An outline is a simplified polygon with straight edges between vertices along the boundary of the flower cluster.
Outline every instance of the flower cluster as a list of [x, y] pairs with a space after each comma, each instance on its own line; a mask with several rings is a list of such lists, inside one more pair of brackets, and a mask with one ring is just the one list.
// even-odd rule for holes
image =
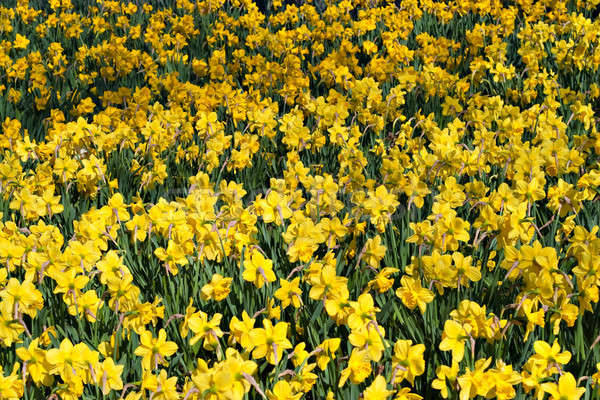
[[29, 399], [219, 400], [384, 399], [474, 398], [575, 400], [597, 396], [600, 390], [600, 235], [600, 138], [597, 113], [600, 106], [600, 0], [326, 0], [254, 2], [249, 0], [166, 0], [158, 2], [12, 0], [0, 8], [0, 400]]

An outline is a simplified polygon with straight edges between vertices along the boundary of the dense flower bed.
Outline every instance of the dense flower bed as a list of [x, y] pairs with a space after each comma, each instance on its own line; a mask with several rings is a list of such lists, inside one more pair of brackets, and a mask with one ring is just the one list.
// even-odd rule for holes
[[166, 0], [149, 2], [12, 0], [0, 8], [0, 399], [259, 399], [338, 399], [529, 398], [562, 400], [598, 398], [600, 356], [598, 307], [600, 276], [598, 127], [600, 44], [599, 0], [462, 0], [336, 1], [283, 4], [278, 0], [257, 5], [249, 0]]

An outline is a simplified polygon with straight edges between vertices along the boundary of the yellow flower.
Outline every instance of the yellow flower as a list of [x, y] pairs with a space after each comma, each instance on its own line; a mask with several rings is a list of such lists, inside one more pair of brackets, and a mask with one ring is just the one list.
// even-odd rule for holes
[[249, 334], [251, 342], [254, 347], [252, 354], [252, 358], [259, 359], [265, 357], [270, 364], [277, 365], [282, 359], [283, 350], [289, 349], [293, 347], [287, 338], [288, 322], [278, 322], [274, 327], [270, 319], [263, 319], [263, 328], [256, 328], [251, 330]]
[[267, 390], [266, 395], [269, 400], [299, 400], [302, 396], [302, 392], [297, 393], [293, 390], [291, 385], [285, 380], [280, 380], [274, 385], [273, 390]]
[[599, 385], [600, 383], [600, 363], [597, 363], [596, 366], [596, 372], [592, 375], [592, 379], [593, 379], [595, 385]]
[[225, 299], [229, 294], [231, 289], [230, 286], [233, 278], [225, 277], [217, 273], [212, 275], [212, 277], [210, 282], [204, 285], [201, 289], [201, 298], [206, 301], [206, 300], [213, 299], [217, 301], [221, 301]]
[[378, 290], [379, 293], [384, 293], [391, 289], [394, 283], [394, 279], [389, 277], [390, 275], [395, 273], [400, 270], [397, 268], [390, 267], [386, 267], [377, 273], [374, 279], [368, 282], [368, 289], [373, 287]]
[[[3, 301], [8, 309], [12, 310], [16, 314], [24, 313], [34, 318], [36, 315], [38, 310], [42, 310], [44, 301], [41, 293], [30, 280], [25, 280], [21, 283], [15, 278], [10, 278], [7, 284], [0, 292], [0, 297]], [[19, 315], [15, 315], [15, 319], [20, 318]]]
[[457, 361], [453, 361], [452, 366], [441, 365], [437, 367], [436, 372], [436, 379], [433, 380], [431, 386], [435, 389], [439, 390], [441, 395], [444, 399], [448, 398], [448, 381], [452, 388], [455, 381], [456, 381], [459, 370], [458, 363]]
[[338, 387], [342, 388], [348, 379], [355, 384], [361, 384], [371, 373], [371, 360], [366, 349], [362, 349], [354, 348], [350, 356], [347, 367], [343, 370], [342, 370]]
[[121, 377], [124, 367], [123, 365], [116, 365], [111, 357], [109, 357], [102, 362], [97, 364], [96, 368], [96, 377], [97, 381], [96, 384], [101, 388], [103, 395], [107, 395], [112, 390], [121, 390], [123, 387], [123, 383]]
[[255, 286], [260, 289], [267, 282], [273, 282], [276, 280], [276, 276], [273, 270], [273, 264], [271, 260], [264, 257], [261, 252], [254, 248], [251, 250], [250, 257], [244, 259], [242, 276], [244, 280], [254, 283]]
[[165, 370], [161, 369], [159, 375], [153, 375], [149, 374], [145, 376], [143, 386], [153, 393], [151, 396], [153, 400], [178, 400], [181, 398], [180, 394], [177, 390], [177, 377], [175, 376], [169, 378]]
[[207, 314], [201, 311], [194, 314], [190, 317], [188, 322], [190, 330], [195, 334], [190, 340], [190, 345], [193, 345], [200, 340], [203, 340], [203, 348], [207, 350], [213, 350], [220, 347], [218, 339], [223, 336], [223, 333], [219, 326], [223, 315], [219, 313], [215, 313], [209, 321]]
[[348, 326], [353, 330], [360, 329], [370, 322], [376, 320], [376, 315], [380, 310], [375, 304], [372, 296], [368, 293], [364, 293], [359, 296], [356, 302], [351, 302], [351, 306], [353, 311], [348, 318]]
[[280, 304], [284, 309], [291, 304], [296, 308], [299, 308], [302, 303], [301, 295], [303, 291], [299, 288], [300, 278], [296, 277], [292, 281], [288, 281], [285, 279], [280, 279], [280, 283], [281, 287], [275, 291], [274, 296], [283, 303]]
[[421, 313], [424, 314], [426, 309], [427, 304], [434, 300], [434, 295], [432, 291], [421, 286], [420, 281], [405, 274], [401, 279], [401, 284], [402, 286], [395, 290], [396, 296], [400, 298], [406, 307], [412, 310], [418, 306]]
[[556, 338], [551, 346], [546, 342], [539, 340], [534, 342], [534, 349], [536, 354], [531, 357], [532, 360], [543, 368], [548, 368], [550, 373], [558, 373], [559, 371], [558, 366], [566, 364], [571, 360], [571, 353], [568, 351], [561, 352], [561, 348]]
[[15, 363], [12, 373], [8, 376], [4, 376], [3, 370], [0, 365], [0, 398], [10, 400], [17, 400], [23, 398], [24, 387], [24, 383], [17, 374], [19, 368], [19, 364]]
[[168, 274], [177, 275], [178, 271], [177, 265], [187, 265], [188, 263], [183, 247], [178, 244], [173, 240], [168, 241], [167, 249], [160, 247], [156, 248], [154, 252], [155, 256], [162, 261], [163, 261]]
[[[370, 216], [372, 222], [377, 228], [378, 232], [383, 233], [385, 230], [385, 225], [390, 222], [391, 216], [395, 211], [399, 204], [397, 197], [394, 193], [390, 193], [385, 186], [381, 185], [376, 188], [375, 191], [370, 191], [369, 196], [365, 201], [363, 206]], [[380, 245], [380, 241], [376, 244]]]
[[443, 351], [452, 351], [452, 357], [453, 361], [459, 362], [464, 358], [465, 342], [468, 337], [468, 334], [461, 324], [453, 320], [446, 320], [442, 336], [442, 341], [440, 342], [439, 349]]
[[367, 264], [373, 268], [378, 269], [380, 260], [384, 257], [386, 252], [387, 248], [386, 246], [381, 244], [381, 237], [378, 235], [373, 238], [368, 239], [365, 245], [363, 259]]
[[339, 348], [341, 342], [341, 338], [330, 338], [323, 341], [318, 347], [318, 349], [323, 349], [317, 353], [317, 363], [320, 369], [324, 371], [329, 361], [335, 359], [335, 354]]
[[368, 40], [365, 40], [362, 44], [362, 48], [365, 53], [369, 55], [376, 53], [377, 51], [378, 50], [376, 45], [372, 42]]
[[39, 339], [35, 338], [29, 345], [28, 347], [21, 347], [16, 349], [16, 353], [19, 358], [26, 363], [26, 370], [36, 384], [41, 384], [49, 386], [53, 383], [54, 379], [50, 373], [51, 365], [47, 360], [45, 356], [46, 352], [38, 347]]
[[272, 189], [266, 197], [266, 199], [258, 199], [255, 203], [256, 213], [263, 218], [264, 223], [275, 222], [276, 225], [284, 225], [286, 219], [289, 219], [292, 215], [292, 211], [288, 204], [289, 200], [287, 196], [280, 194]]
[[25, 49], [29, 45], [30, 41], [28, 38], [17, 33], [13, 44], [13, 48], [18, 49]]
[[460, 396], [461, 400], [469, 399], [475, 397], [476, 395], [488, 397], [488, 394], [493, 390], [494, 386], [493, 380], [489, 373], [484, 371], [491, 364], [491, 358], [481, 359], [476, 361], [474, 370], [467, 369], [466, 373], [458, 377], [458, 382], [460, 386]]
[[398, 340], [394, 347], [394, 354], [392, 357], [392, 363], [393, 373], [391, 383], [394, 384], [399, 383], [406, 379], [413, 385], [414, 383], [414, 377], [422, 375], [425, 370], [425, 362], [423, 356], [426, 347], [422, 344], [417, 344], [413, 346], [411, 340]]
[[95, 105], [93, 101], [90, 97], [86, 97], [88, 98], [83, 99], [76, 108], [77, 114], [82, 115], [91, 113], [94, 111]]
[[347, 285], [346, 287], [347, 278], [337, 276], [335, 267], [329, 264], [322, 267], [319, 272], [311, 276], [309, 280], [312, 286], [308, 296], [314, 300], [320, 300], [327, 296], [327, 298], [334, 297], [328, 292], [337, 292], [344, 289], [347, 291]]
[[85, 355], [89, 349], [84, 343], [79, 343], [74, 346], [68, 338], [62, 340], [58, 349], [51, 349], [46, 352], [46, 359], [51, 366], [50, 373], [54, 374], [58, 372], [63, 380], [68, 379], [72, 379], [80, 380], [79, 371], [88, 367], [85, 362]]
[[363, 396], [364, 400], [384, 400], [388, 398], [393, 394], [394, 394], [394, 390], [388, 390], [386, 380], [382, 375], [378, 375], [373, 381], [369, 387], [364, 391]]
[[383, 326], [377, 326], [372, 323], [368, 323], [353, 331], [349, 336], [349, 342], [355, 347], [364, 349], [372, 361], [379, 362], [381, 358], [386, 345], [384, 337], [385, 333]]
[[250, 317], [245, 310], [242, 313], [242, 320], [240, 320], [235, 316], [232, 317], [229, 324], [230, 334], [228, 341], [228, 345], [232, 346], [238, 341], [243, 348], [251, 350], [253, 346], [250, 338], [249, 333], [254, 327], [255, 319]]
[[176, 352], [178, 347], [176, 343], [166, 340], [166, 333], [164, 329], [161, 329], [157, 338], [154, 338], [151, 332], [147, 330], [143, 331], [140, 336], [140, 344], [134, 351], [135, 355], [142, 357], [142, 367], [146, 370], [154, 370], [160, 365], [169, 366], [164, 357], [168, 357], [172, 355]]
[[411, 392], [410, 388], [406, 388], [404, 387], [399, 390], [394, 398], [394, 400], [421, 400], [424, 398], [423, 397], [417, 394]]
[[586, 390], [585, 388], [577, 387], [577, 382], [571, 373], [567, 372], [560, 377], [558, 383], [551, 382], [543, 383], [542, 388], [545, 392], [549, 394], [551, 400], [577, 400], [584, 394]]

